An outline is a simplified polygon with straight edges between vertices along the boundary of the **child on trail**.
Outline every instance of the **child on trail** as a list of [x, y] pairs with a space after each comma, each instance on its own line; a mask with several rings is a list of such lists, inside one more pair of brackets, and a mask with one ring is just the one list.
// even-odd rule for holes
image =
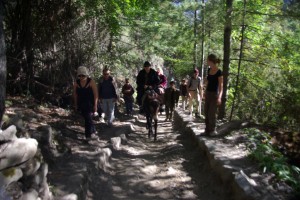
[[126, 109], [126, 113], [129, 117], [130, 116], [132, 115], [133, 105], [134, 97], [133, 99], [134, 90], [132, 86], [129, 82], [129, 78], [126, 78], [125, 81], [125, 83], [122, 88], [123, 97], [125, 102]]
[[166, 120], [172, 121], [173, 113], [175, 105], [178, 103], [179, 91], [175, 86], [175, 82], [176, 81], [172, 80], [170, 82], [170, 87], [168, 87], [165, 91], [164, 100], [166, 113], [166, 117], [165, 121], [168, 121]]
[[181, 82], [179, 90], [180, 88], [180, 94], [182, 101], [182, 109], [185, 110], [186, 108], [186, 106], [188, 98], [187, 82], [186, 79], [182, 79]]

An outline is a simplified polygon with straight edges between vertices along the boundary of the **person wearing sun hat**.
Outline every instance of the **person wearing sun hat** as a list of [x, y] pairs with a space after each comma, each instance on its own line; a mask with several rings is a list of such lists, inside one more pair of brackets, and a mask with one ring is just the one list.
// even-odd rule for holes
[[77, 80], [74, 82], [73, 87], [74, 106], [76, 111], [80, 111], [85, 121], [85, 136], [88, 141], [92, 136], [92, 135], [97, 133], [92, 119], [93, 115], [97, 112], [98, 92], [96, 84], [94, 80], [89, 77], [89, 74], [87, 68], [83, 66], [79, 66], [77, 70]]

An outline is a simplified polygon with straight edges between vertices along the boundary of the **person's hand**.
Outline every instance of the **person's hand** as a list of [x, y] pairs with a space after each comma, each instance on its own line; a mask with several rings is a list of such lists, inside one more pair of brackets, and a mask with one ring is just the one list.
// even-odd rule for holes
[[221, 105], [221, 98], [218, 98], [217, 100], [217, 104], [218, 106]]

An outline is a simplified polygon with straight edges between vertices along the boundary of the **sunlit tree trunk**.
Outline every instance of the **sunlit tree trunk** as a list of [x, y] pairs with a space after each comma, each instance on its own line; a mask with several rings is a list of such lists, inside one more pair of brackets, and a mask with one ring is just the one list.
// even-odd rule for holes
[[230, 116], [230, 121], [232, 118], [235, 107], [237, 97], [239, 93], [239, 85], [240, 71], [243, 54], [244, 42], [244, 34], [246, 26], [245, 24], [246, 6], [246, 0], [244, 0], [244, 4], [243, 19], [241, 33], [240, 50], [238, 66], [238, 73], [236, 79], [235, 89], [233, 101]]
[[4, 37], [3, 24], [3, 17], [4, 5], [3, 1], [0, 1], [0, 127], [1, 129], [3, 115], [5, 110], [5, 106], [6, 90], [6, 50]]
[[203, 81], [203, 73], [204, 75], [203, 71], [205, 67], [204, 64], [205, 64], [204, 62], [205, 50], [204, 52], [205, 42], [205, 14], [204, 16], [205, 8], [205, 0], [202, 0], [201, 18], [202, 22], [202, 34], [201, 49], [200, 66], [200, 75]]
[[[194, 11], [194, 52], [193, 59], [194, 67], [197, 67], [197, 32], [198, 34], [197, 29], [197, 6]], [[197, 3], [197, 0], [194, 1]]]
[[226, 11], [224, 33], [224, 49], [223, 68], [223, 90], [222, 103], [220, 107], [219, 112], [218, 118], [221, 119], [225, 118], [226, 112], [225, 107], [226, 109], [227, 95], [228, 85], [228, 81], [230, 66], [230, 61], [231, 43], [230, 39], [231, 41], [232, 24], [231, 20], [232, 8], [233, 0], [226, 0]]

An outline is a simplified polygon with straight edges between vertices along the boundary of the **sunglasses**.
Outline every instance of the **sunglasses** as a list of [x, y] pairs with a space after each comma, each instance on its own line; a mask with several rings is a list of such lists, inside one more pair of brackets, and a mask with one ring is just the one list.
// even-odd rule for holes
[[104, 73], [105, 76], [109, 75], [109, 73]]
[[83, 78], [87, 76], [84, 75], [78, 75], [79, 78]]

